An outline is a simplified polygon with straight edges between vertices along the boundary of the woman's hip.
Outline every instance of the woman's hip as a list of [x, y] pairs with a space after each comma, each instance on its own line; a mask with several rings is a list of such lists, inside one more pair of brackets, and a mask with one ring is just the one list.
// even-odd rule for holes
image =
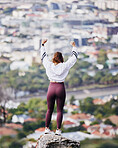
[[48, 93], [54, 94], [56, 96], [60, 96], [61, 98], [61, 96], [65, 97], [66, 95], [65, 87], [64, 82], [59, 83], [55, 82], [57, 83], [53, 82], [50, 82], [48, 89]]

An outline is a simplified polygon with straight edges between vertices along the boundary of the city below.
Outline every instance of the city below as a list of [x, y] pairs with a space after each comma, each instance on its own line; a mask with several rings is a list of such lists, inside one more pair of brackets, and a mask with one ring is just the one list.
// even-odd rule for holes
[[[0, 0], [0, 148], [35, 148], [38, 138], [45, 132], [45, 117], [47, 110], [47, 102], [46, 98], [49, 82], [47, 75], [41, 60], [40, 51], [42, 39], [49, 39], [45, 45], [46, 50], [49, 60], [51, 61], [54, 53], [57, 51], [62, 52], [65, 62], [70, 57], [72, 48], [69, 42], [74, 41], [76, 45], [78, 54], [76, 64], [70, 69], [69, 73], [64, 82], [66, 89], [66, 99], [63, 112], [64, 115], [61, 129], [62, 131], [62, 136], [78, 141], [80, 141], [81, 148], [104, 148], [109, 147], [114, 148], [118, 147], [118, 0]], [[55, 105], [52, 117], [52, 121], [49, 129], [55, 132], [57, 123], [57, 110]]]

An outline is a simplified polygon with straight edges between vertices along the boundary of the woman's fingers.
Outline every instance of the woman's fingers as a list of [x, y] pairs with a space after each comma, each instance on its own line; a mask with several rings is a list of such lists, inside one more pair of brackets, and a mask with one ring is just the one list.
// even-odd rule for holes
[[42, 40], [42, 44], [45, 44], [47, 41], [47, 39], [43, 39], [45, 40]]
[[73, 41], [72, 41], [69, 43], [73, 46], [75, 46], [75, 42]]

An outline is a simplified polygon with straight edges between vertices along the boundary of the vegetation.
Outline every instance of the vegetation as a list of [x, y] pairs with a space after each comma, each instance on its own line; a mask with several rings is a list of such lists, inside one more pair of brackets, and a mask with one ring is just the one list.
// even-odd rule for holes
[[32, 98], [34, 99], [30, 99], [27, 104], [23, 103], [20, 104], [17, 108], [18, 109], [10, 109], [7, 111], [13, 115], [15, 114], [18, 115], [24, 114], [28, 115], [33, 118], [37, 118], [39, 120], [45, 118], [45, 114], [47, 110], [47, 106], [46, 102], [47, 102], [46, 100], [42, 100], [39, 98]]
[[[6, 136], [2, 136], [0, 139], [0, 148], [22, 148], [26, 141], [21, 139], [25, 138], [28, 135], [32, 133], [37, 129], [41, 127], [45, 127], [45, 120], [44, 120], [47, 109], [46, 100], [42, 100], [39, 98], [32, 98], [34, 99], [30, 99], [27, 103], [22, 103], [16, 108], [18, 109], [7, 109], [9, 114], [10, 114], [11, 118], [9, 120], [9, 116], [6, 121], [9, 122], [7, 121], [11, 122], [11, 120], [12, 116], [16, 114], [16, 115], [20, 115], [25, 114], [29, 116], [37, 119], [37, 121], [33, 122], [29, 121], [31, 122], [25, 122], [21, 125], [23, 125], [23, 129], [21, 130], [17, 130], [17, 134], [18, 133], [16, 137]], [[52, 125], [51, 129], [54, 129], [54, 124], [52, 121], [51, 127]]]
[[111, 139], [91, 139], [93, 140], [87, 139], [83, 141], [81, 141], [81, 148], [87, 148], [85, 147], [90, 148], [117, 148], [118, 146], [118, 137]]
[[116, 126], [116, 125], [112, 123], [109, 119], [106, 119], [104, 123], [109, 125]]
[[[115, 76], [110, 73], [109, 73], [107, 64], [106, 63], [107, 58], [106, 51], [105, 52], [102, 48], [99, 53], [97, 62], [100, 64], [104, 65], [104, 69], [99, 71], [95, 65], [91, 63], [84, 61], [84, 59], [78, 60], [76, 64], [74, 66], [70, 71], [67, 77], [65, 82], [66, 88], [70, 88], [84, 86], [92, 84], [106, 85], [110, 84], [114, 84], [118, 83], [118, 74], [116, 75]], [[17, 98], [17, 92], [20, 91], [28, 92], [33, 93], [40, 92], [41, 90], [46, 91], [48, 87], [49, 81], [46, 75], [44, 67], [41, 65], [37, 65], [35, 62], [33, 65], [29, 70], [27, 73], [26, 71], [24, 76], [22, 76], [19, 74], [23, 72], [18, 70], [10, 71], [10, 63], [0, 63], [0, 84], [5, 84], [6, 86], [12, 88], [15, 93], [15, 98]], [[88, 72], [89, 71], [91, 71], [94, 70], [96, 74], [94, 76], [90, 76]], [[87, 57], [88, 56], [84, 57], [87, 58]]]
[[[2, 145], [2, 148], [13, 147], [20, 148], [25, 142], [21, 140], [26, 137], [29, 134], [34, 132], [37, 128], [44, 127], [45, 125], [45, 116], [47, 109], [47, 104], [46, 100], [43, 100], [39, 98], [32, 98], [34, 99], [30, 99], [27, 103], [22, 103], [15, 109], [7, 109], [8, 113], [7, 119], [5, 115], [3, 116], [5, 117], [4, 122], [10, 123], [13, 115], [15, 114], [18, 115], [26, 114], [33, 118], [35, 118], [38, 120], [35, 122], [26, 122], [21, 125], [23, 125], [23, 129], [19, 131], [20, 130], [17, 130], [18, 134], [15, 138], [9, 137], [11, 136], [5, 136], [1, 137], [0, 141], [0, 145]], [[31, 67], [27, 73], [26, 71], [24, 77], [19, 74], [23, 72], [18, 70], [10, 71], [10, 63], [0, 63], [0, 83], [3, 87], [3, 83], [6, 88], [11, 88], [11, 90], [15, 92], [15, 98], [17, 98], [17, 93], [18, 91], [22, 91], [26, 92], [27, 91], [31, 93], [40, 93], [41, 90], [46, 91], [48, 87], [49, 81], [46, 75], [44, 67], [41, 65], [37, 65], [36, 63]], [[100, 71], [99, 71], [95, 65], [88, 62], [84, 61], [84, 59], [78, 60], [74, 67], [70, 70], [70, 72], [67, 77], [65, 82], [66, 88], [70, 89], [74, 87], [84, 86], [85, 87], [91, 84], [97, 84], [101, 86], [104, 85], [113, 84], [111, 85], [118, 83], [118, 74], [114, 76], [113, 75], [109, 73], [108, 68], [106, 64], [107, 56], [106, 58], [106, 53], [104, 50], [100, 50], [100, 52], [98, 58], [98, 63], [103, 65], [104, 69]], [[88, 97], [83, 100], [80, 101], [80, 108], [81, 112], [92, 114], [98, 119], [92, 123], [90, 124], [92, 125], [97, 124], [102, 120], [100, 119], [105, 118], [113, 114], [118, 115], [118, 101], [113, 99], [105, 104], [103, 105], [94, 105], [93, 102], [93, 98], [89, 97]], [[96, 142], [96, 140], [89, 140], [81, 142], [82, 148], [86, 147], [86, 142], [88, 143], [87, 147], [94, 148], [101, 148], [110, 146], [111, 147], [115, 148], [117, 145], [115, 138], [113, 144], [110, 140], [106, 142], [106, 141], [102, 140], [100, 144], [101, 139]], [[68, 129], [64, 129], [62, 124], [62, 131], [65, 132], [78, 131], [87, 132], [85, 128], [82, 126], [83, 122], [81, 122], [79, 126], [70, 128]], [[55, 130], [56, 128], [56, 121], [52, 121], [50, 125], [50, 130]], [[90, 76], [88, 72], [89, 71], [90, 71], [93, 70], [97, 73], [93, 76]], [[115, 126], [108, 118], [105, 122], [105, 124], [109, 124], [113, 126]], [[70, 100], [70, 104], [74, 105], [75, 99], [73, 95]], [[76, 115], [77, 110], [71, 113]], [[88, 58], [88, 56], [84, 54], [84, 58]], [[0, 124], [4, 123], [2, 122], [4, 121], [0, 120]], [[56, 107], [55, 105], [54, 112], [56, 112]], [[7, 108], [4, 108], [4, 114], [6, 109]], [[0, 98], [3, 98], [1, 94]], [[8, 96], [3, 95], [7, 98]], [[91, 143], [93, 143], [92, 145], [91, 147]], [[1, 105], [1, 108], [3, 109]], [[2, 92], [0, 93], [3, 94]], [[7, 102], [8, 98], [6, 101]]]
[[25, 146], [25, 141], [20, 139], [19, 141], [16, 137], [6, 136], [2, 136], [0, 139], [0, 148], [22, 148], [23, 146], [24, 144]]
[[97, 60], [98, 64], [100, 64], [104, 65], [105, 69], [106, 67], [105, 68], [106, 64], [107, 59], [108, 60], [106, 51], [102, 49], [99, 51], [98, 59]]
[[[37, 119], [37, 121], [35, 122], [25, 122], [21, 125], [23, 125], [23, 129], [21, 130], [17, 130], [18, 133], [16, 137], [14, 138], [13, 138], [9, 136], [3, 136], [0, 140], [0, 145], [3, 145], [3, 148], [9, 147], [13, 147], [15, 145], [19, 148], [26, 142], [21, 140], [26, 137], [26, 136], [34, 132], [37, 128], [44, 127], [45, 127], [45, 116], [47, 109], [46, 100], [43, 100], [39, 98], [32, 98], [34, 99], [30, 99], [27, 103], [22, 103], [16, 108], [18, 109], [8, 109], [8, 111], [11, 116], [11, 117], [15, 114], [19, 115], [24, 114], [25, 114]], [[109, 102], [103, 105], [94, 105], [93, 102], [93, 98], [89, 97], [88, 97], [83, 100], [83, 102], [81, 99], [80, 104], [80, 110], [83, 112], [93, 114], [95, 115], [97, 119], [101, 119], [109, 116], [113, 114], [116, 114], [117, 116], [118, 110], [118, 101], [113, 99]], [[66, 129], [63, 128], [63, 124], [62, 127], [62, 131], [64, 132], [68, 132], [81, 131], [89, 134], [83, 126], [81, 126], [85, 123], [82, 121], [81, 121], [79, 126]], [[52, 121], [50, 125], [50, 129], [54, 131], [56, 130], [57, 125], [56, 121]], [[107, 143], [105, 142], [101, 143], [98, 143], [94, 145], [93, 143], [92, 147], [93, 145], [97, 148], [101, 147], [106, 146]], [[107, 120], [106, 119], [105, 123], [108, 124], [115, 126], [111, 121]], [[71, 104], [74, 104], [75, 99], [73, 95], [70, 100], [71, 100]], [[86, 147], [86, 141], [83, 141], [81, 144], [82, 148], [84, 148], [85, 145]], [[100, 120], [96, 121], [95, 121], [90, 125], [99, 124]], [[110, 141], [109, 145], [114, 147], [118, 144], [115, 143], [111, 143]], [[88, 141], [88, 148], [90, 145], [90, 140], [86, 140]], [[7, 118], [7, 121], [11, 122], [10, 118], [9, 121]], [[55, 109], [56, 111], [56, 106]], [[91, 141], [92, 142], [95, 140]], [[110, 107], [110, 111], [109, 109]], [[94, 146], [93, 148], [95, 148]]]
[[[89, 113], [95, 115], [96, 118], [99, 119], [105, 118], [111, 115], [114, 115], [112, 114], [118, 115], [118, 100], [112, 99], [112, 100], [108, 102], [103, 105], [94, 105], [93, 102], [93, 98], [89, 97], [85, 98], [85, 99], [80, 101], [80, 110], [85, 113]], [[106, 121], [107, 123], [109, 122], [107, 121]]]
[[70, 104], [73, 105], [74, 105], [74, 101], [76, 100], [74, 96], [71, 96], [70, 100]]

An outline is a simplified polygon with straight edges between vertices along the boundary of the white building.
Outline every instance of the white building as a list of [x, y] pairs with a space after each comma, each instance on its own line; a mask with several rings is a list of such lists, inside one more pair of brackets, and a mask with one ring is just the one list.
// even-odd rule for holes
[[29, 66], [26, 62], [22, 61], [16, 61], [12, 62], [10, 66], [10, 70], [18, 70], [16, 69], [23, 71], [28, 71], [29, 67]]
[[29, 118], [29, 116], [22, 114], [24, 115], [13, 115], [12, 120], [13, 123], [20, 122], [20, 123], [24, 123], [25, 120]]
[[102, 19], [106, 19], [110, 22], [115, 22], [116, 18], [112, 13], [108, 12], [103, 12], [99, 13], [99, 18]]
[[118, 10], [118, 1], [116, 0], [96, 0], [94, 4], [96, 4], [94, 5], [101, 9], [105, 10], [106, 8]]

